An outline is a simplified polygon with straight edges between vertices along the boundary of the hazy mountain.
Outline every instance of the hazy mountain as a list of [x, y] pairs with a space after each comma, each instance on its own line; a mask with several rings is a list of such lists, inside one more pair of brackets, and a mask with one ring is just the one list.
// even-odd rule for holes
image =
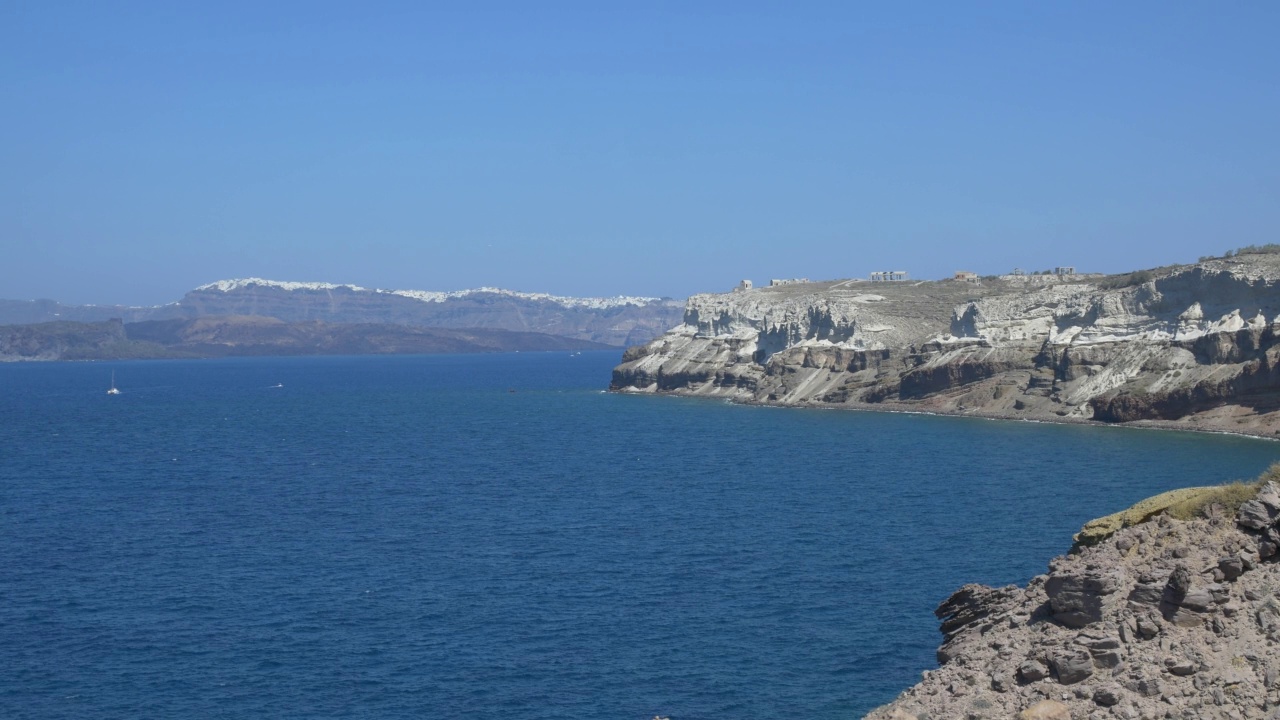
[[579, 298], [487, 288], [449, 292], [369, 289], [345, 284], [282, 282], [252, 278], [215, 282], [195, 289], [173, 304], [151, 307], [64, 305], [52, 300], [21, 301], [0, 300], [0, 324], [22, 324], [71, 320], [91, 323], [113, 319], [135, 322], [215, 316], [260, 316], [291, 322], [316, 320], [328, 323], [371, 323], [443, 328], [476, 328], [543, 333], [617, 346], [646, 342], [682, 322], [683, 301], [666, 298], [635, 297]]
[[89, 323], [72, 321], [0, 326], [0, 361], [37, 360], [90, 360], [280, 355], [421, 354], [606, 349], [607, 345], [547, 334], [491, 329], [432, 328], [370, 323], [330, 323], [319, 321], [286, 322], [275, 318], [234, 316], [160, 320], [125, 324], [117, 320]]

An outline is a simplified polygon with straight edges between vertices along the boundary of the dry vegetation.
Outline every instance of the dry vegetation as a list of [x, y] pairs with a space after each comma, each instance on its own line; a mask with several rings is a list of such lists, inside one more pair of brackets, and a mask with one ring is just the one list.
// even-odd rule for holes
[[1190, 520], [1216, 512], [1234, 517], [1242, 504], [1252, 498], [1267, 481], [1280, 481], [1280, 463], [1275, 463], [1256, 479], [1247, 481], [1237, 481], [1223, 485], [1177, 489], [1148, 498], [1123, 511], [1091, 521], [1085, 525], [1075, 538], [1077, 548], [1096, 544], [1121, 529], [1145, 522], [1161, 515], [1166, 515], [1177, 520]]

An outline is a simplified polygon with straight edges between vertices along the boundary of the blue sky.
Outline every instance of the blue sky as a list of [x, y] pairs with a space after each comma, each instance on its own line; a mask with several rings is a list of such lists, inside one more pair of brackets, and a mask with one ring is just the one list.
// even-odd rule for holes
[[983, 274], [1060, 265], [1111, 272], [1189, 260], [1248, 244], [1279, 241], [1280, 119], [1280, 4], [1139, 2], [637, 3], [9, 2], [0, 11], [0, 298], [141, 304], [169, 303], [197, 284], [236, 277], [343, 282], [382, 288], [446, 290], [488, 285], [569, 295], [684, 295], [729, 288], [741, 278], [863, 276], [875, 269], [905, 269], [924, 279], [967, 268]]

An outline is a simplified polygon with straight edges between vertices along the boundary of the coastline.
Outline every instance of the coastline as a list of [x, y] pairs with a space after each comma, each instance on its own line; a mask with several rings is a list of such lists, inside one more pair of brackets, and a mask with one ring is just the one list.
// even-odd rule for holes
[[1155, 269], [1138, 274], [1031, 287], [1000, 279], [974, 286], [948, 281], [911, 285], [882, 283], [873, 297], [827, 281], [691, 296], [683, 323], [651, 343], [626, 349], [610, 384], [619, 391], [714, 397], [747, 404], [921, 413], [949, 416], [1217, 433], [1262, 439], [1280, 439], [1280, 255], [1269, 251], [1202, 260], [1196, 264]]
[[[1253, 617], [1271, 618], [1261, 588], [1271, 588], [1276, 563], [1250, 551], [1258, 540], [1225, 518], [1236, 510], [1210, 507], [1218, 498], [1259, 482], [1241, 477], [1234, 483], [1167, 490], [1132, 507], [1155, 500], [1167, 503], [1157, 513], [1143, 508], [1141, 520], [1123, 522], [1118, 530], [1048, 560], [1048, 571], [1016, 584], [990, 588], [967, 581], [937, 608], [942, 634], [936, 666], [921, 667], [918, 681], [886, 703], [856, 716], [871, 720], [907, 720], [950, 717], [1056, 718], [1087, 717], [1164, 717], [1146, 712], [1174, 707], [1215, 707], [1226, 702], [1232, 710], [1280, 707], [1270, 666], [1236, 665], [1242, 653], [1264, 658], [1269, 643], [1254, 630]], [[608, 392], [712, 399], [745, 406], [925, 415], [1048, 424], [1191, 432], [1275, 441], [1275, 435], [1214, 428], [1225, 416], [1202, 417], [1198, 425], [1160, 420], [1112, 423], [1089, 419], [931, 408], [905, 403], [789, 403], [696, 392], [612, 389]], [[1194, 577], [1194, 587], [1175, 597], [1162, 587], [1166, 580], [1174, 584], [1179, 572]], [[1243, 639], [1240, 651], [1219, 652], [1223, 636]], [[1098, 615], [1081, 622], [1072, 621], [1073, 602]], [[1249, 576], [1223, 581], [1222, 563]], [[1254, 717], [1247, 713], [1195, 717]], [[1084, 524], [1084, 531], [1112, 515]], [[1193, 437], [1169, 442], [1193, 444]]]
[[960, 417], [986, 420], [1147, 430], [1172, 431], [1224, 435], [1275, 442], [1280, 441], [1280, 428], [1269, 433], [1190, 425], [1180, 421], [1160, 420], [1139, 420], [1122, 423], [1110, 423], [1092, 419], [1058, 416], [1033, 416], [1003, 412], [989, 412], [978, 409], [960, 411], [943, 408], [921, 408], [912, 404], [897, 402], [869, 403], [824, 403], [818, 402], [790, 403], [719, 396], [710, 396], [692, 392], [653, 391], [611, 388], [604, 391], [624, 395], [656, 395], [676, 397], [716, 399], [743, 406], [767, 407], [901, 414], [915, 414], [942, 417]]

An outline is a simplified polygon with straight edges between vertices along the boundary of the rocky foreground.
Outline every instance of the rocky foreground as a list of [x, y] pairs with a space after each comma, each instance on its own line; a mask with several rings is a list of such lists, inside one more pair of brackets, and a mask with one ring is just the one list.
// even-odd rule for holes
[[1115, 276], [1006, 276], [973, 283], [955, 280], [914, 283], [850, 281], [797, 284], [693, 296], [687, 303], [682, 324], [654, 341], [628, 349], [613, 375], [612, 390], [722, 397], [741, 402], [893, 409], [1060, 421], [1142, 422], [1194, 429], [1277, 436], [1280, 427], [1280, 254], [1248, 253], [1191, 264]]
[[1280, 527], [1280, 485], [1268, 481], [1254, 496], [1255, 485], [1175, 491], [1152, 499], [1130, 511], [1086, 526], [1074, 553], [1053, 560], [1047, 574], [1034, 578], [1026, 588], [970, 585], [961, 589], [937, 609], [945, 640], [937, 655], [940, 665], [891, 704], [869, 713], [869, 720], [948, 720], [962, 718], [1018, 718], [1022, 720], [1078, 720], [1105, 718], [1203, 720], [1225, 718], [1280, 718]]

